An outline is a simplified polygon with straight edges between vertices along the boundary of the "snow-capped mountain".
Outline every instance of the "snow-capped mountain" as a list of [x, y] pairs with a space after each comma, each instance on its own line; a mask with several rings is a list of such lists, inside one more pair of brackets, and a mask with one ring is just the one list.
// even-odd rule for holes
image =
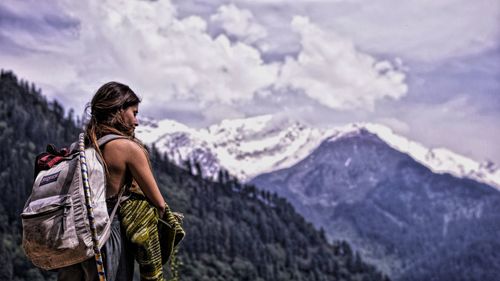
[[[449, 167], [456, 163], [465, 167], [463, 163], [456, 160], [455, 156], [443, 158], [439, 152], [428, 158], [428, 149], [419, 154], [421, 146], [403, 139], [387, 139], [393, 135], [383, 135], [380, 127], [374, 128], [369, 123], [345, 128], [324, 141], [305, 158], [291, 167], [262, 174], [252, 179], [250, 183], [262, 189], [286, 198], [298, 212], [317, 227], [324, 229], [325, 233], [332, 241], [346, 240], [364, 257], [390, 276], [391, 280], [402, 281], [437, 280], [496, 280], [500, 267], [494, 266], [485, 268], [484, 264], [497, 265], [500, 260], [497, 255], [491, 254], [489, 249], [500, 249], [500, 227], [495, 222], [500, 219], [500, 193], [490, 185], [477, 181], [435, 172], [417, 161], [416, 157], [423, 156], [429, 166], [438, 163], [442, 165], [433, 168]], [[470, 260], [479, 260], [475, 265]]]
[[[203, 176], [216, 178], [221, 166], [240, 179], [285, 198], [309, 221], [322, 228], [330, 239], [347, 241], [366, 258], [396, 280], [429, 280], [439, 273], [437, 280], [493, 280], [490, 276], [497, 274], [498, 268], [492, 267], [485, 270], [482, 263], [471, 264], [472, 257], [484, 254], [485, 264], [499, 264], [496, 252], [500, 249], [498, 220], [500, 197], [500, 172], [492, 163], [482, 164], [443, 148], [431, 149], [397, 134], [385, 126], [368, 123], [360, 123], [323, 129], [314, 128], [292, 120], [265, 115], [246, 119], [229, 120], [201, 129], [194, 129], [170, 120], [146, 122], [137, 132], [139, 138], [163, 151], [180, 165], [188, 159], [201, 163]], [[465, 264], [469, 267], [452, 267], [457, 264]]]
[[421, 144], [396, 134], [389, 128], [383, 125], [368, 123], [358, 123], [324, 129], [314, 128], [293, 120], [269, 115], [265, 115], [244, 119], [224, 120], [220, 123], [205, 128], [195, 129], [172, 120], [155, 121], [150, 119], [142, 120], [136, 132], [139, 139], [148, 144], [154, 144], [161, 151], [165, 153], [173, 160], [180, 165], [187, 160], [199, 162], [202, 167], [203, 176], [215, 178], [222, 167], [242, 181], [247, 181], [260, 174], [274, 171], [292, 166], [311, 154], [323, 141], [334, 141], [344, 137], [359, 134], [363, 129], [376, 135], [393, 148], [410, 156], [436, 173], [449, 173], [455, 176], [470, 178], [493, 186], [500, 190], [500, 170], [492, 162], [480, 163], [444, 148], [427, 148]]
[[500, 189], [500, 169], [491, 162], [484, 162], [480, 163], [462, 155], [456, 153], [445, 148], [428, 148], [421, 144], [396, 134], [389, 128], [380, 124], [363, 123], [359, 124], [351, 124], [341, 128], [339, 136], [334, 135], [329, 141], [333, 141], [344, 135], [357, 134], [363, 129], [376, 135], [393, 148], [408, 155], [421, 164], [427, 167], [435, 173], [449, 173], [457, 177], [474, 179], [480, 182], [488, 184]]
[[327, 137], [327, 131], [308, 127], [296, 122], [267, 115], [246, 119], [224, 120], [219, 124], [200, 129], [193, 129], [172, 120], [164, 120], [160, 121], [146, 120], [137, 129], [136, 133], [139, 139], [148, 144], [154, 144], [160, 151], [164, 152], [179, 165], [188, 159], [201, 163], [204, 177], [216, 177], [221, 166], [244, 182], [259, 174], [291, 166], [305, 157]]

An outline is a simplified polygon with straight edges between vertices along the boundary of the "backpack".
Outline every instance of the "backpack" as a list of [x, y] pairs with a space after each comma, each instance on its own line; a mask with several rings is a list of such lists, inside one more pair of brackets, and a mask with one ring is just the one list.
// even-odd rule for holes
[[[86, 204], [82, 177], [80, 153], [77, 149], [71, 149], [69, 155], [61, 158], [59, 163], [46, 170], [42, 170], [36, 175], [31, 194], [26, 202], [21, 215], [23, 231], [22, 246], [27, 256], [36, 266], [46, 270], [56, 269], [79, 263], [94, 256], [94, 245], [92, 237], [91, 223], [88, 216], [88, 210]], [[108, 215], [106, 201], [106, 175], [102, 160], [95, 149], [91, 147], [84, 150], [91, 196], [90, 200], [93, 211], [98, 249], [102, 247], [110, 235], [110, 225], [120, 200], [118, 200], [111, 214]], [[100, 147], [112, 140], [127, 137], [116, 135], [107, 135], [97, 140]], [[119, 198], [123, 194], [124, 186], [119, 193]], [[80, 135], [80, 141], [83, 146], [83, 135]], [[76, 143], [71, 146], [75, 148]]]

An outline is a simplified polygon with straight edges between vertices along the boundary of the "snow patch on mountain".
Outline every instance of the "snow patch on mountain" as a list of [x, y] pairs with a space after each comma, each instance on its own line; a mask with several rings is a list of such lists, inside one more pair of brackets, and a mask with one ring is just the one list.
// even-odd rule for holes
[[306, 157], [326, 138], [326, 130], [306, 127], [298, 122], [269, 115], [243, 119], [224, 120], [220, 123], [201, 129], [196, 130], [174, 121], [168, 120], [159, 121], [147, 120], [137, 128], [136, 133], [139, 139], [148, 144], [154, 144], [162, 152], [166, 153], [170, 159], [181, 165], [187, 160], [199, 162], [202, 167], [203, 176], [215, 179], [221, 166], [242, 181], [246, 181], [259, 174], [289, 167]]

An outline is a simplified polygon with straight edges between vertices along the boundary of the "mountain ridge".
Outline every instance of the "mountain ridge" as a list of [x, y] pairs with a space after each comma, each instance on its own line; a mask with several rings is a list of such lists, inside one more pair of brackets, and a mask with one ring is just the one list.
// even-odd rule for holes
[[328, 128], [316, 128], [307, 126], [297, 121], [271, 115], [264, 115], [243, 119], [224, 120], [219, 123], [200, 129], [194, 129], [175, 121], [166, 119], [159, 121], [145, 119], [144, 125], [138, 127], [137, 134], [145, 143], [154, 144], [162, 151], [166, 153], [179, 164], [187, 160], [200, 163], [204, 170], [204, 176], [215, 179], [220, 169], [225, 169], [243, 181], [248, 181], [257, 175], [293, 166], [312, 152], [324, 141], [334, 141], [339, 138], [359, 134], [363, 129], [379, 136], [382, 140], [395, 149], [407, 154], [436, 173], [449, 173], [459, 177], [470, 178], [488, 184], [500, 190], [500, 169], [493, 163], [488, 161], [480, 163], [450, 150], [445, 148], [428, 148], [421, 144], [394, 133], [392, 129], [383, 125], [371, 123], [354, 123]]

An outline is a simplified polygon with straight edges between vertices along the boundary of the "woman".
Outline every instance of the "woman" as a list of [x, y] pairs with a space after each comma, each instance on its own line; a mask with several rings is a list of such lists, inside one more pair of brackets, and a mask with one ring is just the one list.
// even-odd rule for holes
[[[97, 152], [104, 160], [104, 166], [107, 172], [107, 181], [106, 194], [109, 213], [119, 198], [118, 194], [122, 186], [130, 187], [133, 181], [135, 181], [149, 201], [157, 209], [160, 216], [164, 213], [166, 204], [160, 192], [150, 167], [148, 157], [144, 148], [134, 136], [135, 127], [138, 126], [137, 117], [140, 98], [126, 85], [115, 82], [109, 82], [100, 87], [94, 96], [90, 105], [91, 113], [90, 120], [86, 127], [86, 142], [95, 148]], [[122, 230], [119, 216], [115, 215], [112, 224], [110, 237], [102, 249], [107, 280], [111, 281], [132, 280], [134, 264], [133, 251]], [[59, 270], [58, 280], [98, 280], [96, 270], [95, 260], [92, 258], [82, 263]], [[96, 140], [108, 134], [122, 135], [127, 138], [116, 139], [99, 148]]]

